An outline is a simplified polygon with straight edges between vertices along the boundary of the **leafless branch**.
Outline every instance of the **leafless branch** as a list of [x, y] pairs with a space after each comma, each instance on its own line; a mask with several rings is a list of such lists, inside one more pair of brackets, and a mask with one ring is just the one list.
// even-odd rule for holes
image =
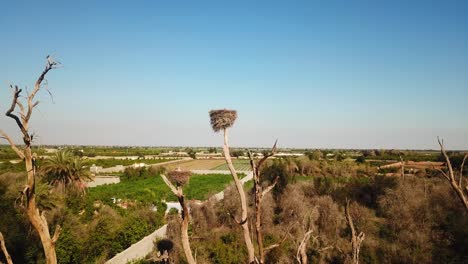
[[459, 184], [460, 188], [462, 188], [463, 183], [462, 179], [463, 181], [463, 171], [466, 160], [468, 158], [468, 154], [465, 154], [465, 155], [462, 162], [460, 169], [460, 173]]
[[52, 239], [52, 243], [54, 243], [54, 245], [57, 241], [62, 230], [61, 226], [60, 225], [56, 225], [56, 226]]
[[275, 154], [277, 149], [277, 141], [279, 140], [276, 140], [273, 146], [271, 151], [265, 155], [264, 156], [258, 163], [256, 167], [257, 167], [257, 171], [258, 170], [260, 169], [262, 165], [267, 159]]
[[0, 132], [1, 138], [5, 139], [9, 143], [11, 147], [20, 158], [21, 159], [23, 160], [24, 158], [24, 153], [20, 150], [19, 149], [14, 143], [9, 135], [4, 132], [4, 131], [0, 129]]
[[353, 264], [358, 264], [359, 262], [359, 254], [361, 245], [363, 240], [364, 240], [365, 234], [361, 231], [357, 236], [356, 233], [355, 227], [353, 221], [353, 220], [350, 213], [350, 204], [348, 199], [346, 199], [346, 202], [345, 211], [347, 223], [351, 230], [351, 238], [352, 252]]
[[299, 245], [296, 256], [297, 261], [301, 264], [307, 264], [307, 256], [306, 252], [307, 244], [313, 231], [314, 230], [310, 229], [304, 235], [304, 236]]
[[7, 262], [7, 264], [13, 264], [13, 262], [7, 250], [4, 238], [2, 233], [0, 231], [0, 246], [5, 256], [5, 258]]
[[438, 137], [437, 139], [440, 146], [442, 155], [444, 156], [446, 161], [446, 165], [448, 169], [448, 173], [445, 173], [441, 170], [440, 170], [447, 179], [452, 187], [452, 188], [456, 193], [460, 200], [463, 204], [467, 212], [468, 212], [468, 200], [463, 189], [461, 185], [463, 175], [462, 177], [464, 163], [466, 159], [466, 154], [463, 160], [462, 168], [460, 169], [460, 173], [461, 173], [459, 181], [457, 182], [453, 168], [448, 155], [445, 149], [443, 142]]
[[161, 177], [165, 183], [171, 190], [174, 194], [175, 195], [178, 197], [182, 196], [181, 190], [175, 187], [167, 178], [164, 174], [161, 174]]
[[277, 176], [274, 181], [273, 184], [269, 185], [266, 189], [264, 189], [262, 193], [262, 197], [264, 196], [272, 190], [276, 185], [279, 179], [279, 176]]
[[7, 116], [15, 120], [16, 123], [20, 129], [23, 134], [23, 136], [26, 136], [28, 133], [20, 119], [14, 112], [16, 106], [21, 92], [22, 92], [22, 89], [19, 89], [16, 85], [13, 92], [13, 96], [11, 105], [9, 109], [7, 110], [6, 115]]

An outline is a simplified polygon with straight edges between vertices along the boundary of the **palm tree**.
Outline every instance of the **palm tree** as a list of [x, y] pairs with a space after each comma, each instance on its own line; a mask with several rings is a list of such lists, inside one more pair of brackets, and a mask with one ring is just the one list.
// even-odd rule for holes
[[89, 169], [83, 166], [82, 160], [78, 157], [74, 156], [68, 151], [59, 151], [53, 156], [45, 160], [43, 164], [40, 169], [44, 178], [47, 183], [58, 188], [60, 190], [65, 191], [68, 186], [75, 190], [78, 190], [83, 193], [86, 187], [85, 182], [88, 179], [92, 179]]

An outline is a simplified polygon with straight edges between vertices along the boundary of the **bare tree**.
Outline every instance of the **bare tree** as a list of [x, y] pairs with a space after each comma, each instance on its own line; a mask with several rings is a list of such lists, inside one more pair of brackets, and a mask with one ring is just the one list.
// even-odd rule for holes
[[[57, 242], [61, 229], [59, 225], [56, 226], [53, 236], [51, 237], [48, 224], [43, 210], [41, 213], [37, 207], [35, 190], [36, 170], [36, 153], [33, 154], [31, 146], [33, 141], [33, 134], [29, 133], [30, 120], [34, 109], [40, 102], [34, 99], [36, 95], [40, 90], [47, 73], [58, 65], [51, 57], [47, 56], [47, 62], [45, 68], [36, 81], [33, 91], [26, 96], [26, 104], [19, 99], [22, 91], [18, 86], [10, 86], [13, 92], [11, 107], [7, 110], [6, 115], [14, 120], [21, 132], [24, 144], [22, 148], [17, 147], [10, 136], [0, 129], [1, 138], [5, 139], [20, 159], [24, 161], [27, 174], [27, 182], [22, 194], [22, 201], [25, 197], [24, 205], [26, 212], [28, 218], [34, 228], [38, 233], [45, 253], [46, 263], [51, 264], [57, 263], [55, 248], [55, 243]], [[15, 111], [16, 107], [20, 108], [18, 112]]]
[[13, 262], [10, 255], [9, 254], [6, 247], [4, 238], [2, 233], [0, 231], [0, 245], [1, 249], [5, 256], [6, 262], [7, 260], [7, 264], [13, 264]]
[[194, 264], [196, 263], [195, 259], [192, 254], [189, 241], [188, 230], [190, 219], [190, 214], [187, 205], [186, 205], [182, 187], [186, 183], [187, 183], [191, 174], [189, 171], [174, 170], [168, 173], [169, 177], [176, 183], [177, 187], [173, 185], [171, 181], [169, 181], [165, 175], [161, 174], [162, 179], [165, 183], [177, 197], [182, 209], [181, 239], [182, 244], [187, 261], [190, 264]]
[[405, 177], [405, 170], [404, 161], [402, 155], [400, 154], [399, 156], [401, 164], [401, 176], [403, 180]]
[[299, 245], [296, 256], [298, 263], [303, 264], [307, 264], [308, 262], [308, 258], [306, 253], [307, 245], [309, 241], [313, 231], [314, 230], [310, 229], [304, 234], [304, 236]]
[[360, 248], [365, 236], [366, 235], [362, 232], [361, 231], [358, 235], [355, 229], [355, 227], [350, 212], [349, 200], [346, 200], [346, 204], [345, 209], [346, 219], [351, 231], [351, 235], [352, 255], [352, 263], [354, 264], [358, 264], [359, 262], [359, 258]]
[[243, 186], [232, 163], [232, 159], [230, 153], [228, 141], [228, 130], [234, 123], [237, 118], [237, 112], [234, 110], [220, 109], [222, 110], [211, 110], [209, 113], [211, 121], [211, 125], [214, 131], [218, 132], [223, 129], [224, 135], [223, 154], [234, 181], [237, 190], [240, 198], [241, 206], [241, 220], [236, 219], [235, 216], [233, 216], [236, 222], [241, 226], [243, 230], [243, 234], [247, 249], [248, 255], [248, 263], [255, 263], [255, 256], [254, 247], [250, 235], [248, 216], [248, 211], [246, 197]]
[[468, 191], [468, 187], [465, 186], [465, 190], [464, 189], [463, 168], [465, 164], [466, 159], [468, 158], [468, 154], [465, 154], [460, 168], [459, 175], [459, 180], [456, 179], [456, 173], [453, 168], [449, 157], [445, 149], [443, 141], [438, 138], [438, 142], [441, 148], [441, 152], [445, 159], [447, 168], [447, 172], [441, 169], [438, 169], [442, 174], [449, 182], [452, 188], [456, 193], [460, 200], [463, 204], [468, 213], [468, 200], [466, 196], [465, 191]]
[[248, 154], [253, 174], [254, 188], [254, 193], [255, 219], [256, 235], [259, 253], [259, 263], [265, 263], [265, 257], [268, 251], [279, 246], [279, 244], [275, 244], [271, 245], [265, 249], [263, 244], [262, 221], [262, 209], [261, 211], [263, 197], [274, 188], [278, 181], [279, 177], [275, 178], [274, 182], [265, 188], [264, 189], [262, 185], [262, 181], [260, 173], [261, 167], [268, 158], [272, 156], [276, 153], [276, 149], [277, 141], [270, 152], [265, 154], [262, 159], [255, 163], [253, 156], [249, 150]]

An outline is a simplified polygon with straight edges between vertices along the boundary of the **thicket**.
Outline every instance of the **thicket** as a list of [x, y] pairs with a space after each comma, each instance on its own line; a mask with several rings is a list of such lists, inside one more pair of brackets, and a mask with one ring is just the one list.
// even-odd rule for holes
[[[351, 213], [357, 230], [365, 233], [365, 239], [362, 246], [360, 259], [361, 263], [467, 263], [468, 259], [468, 218], [464, 209], [447, 182], [439, 177], [426, 177], [408, 176], [404, 178], [362, 174], [366, 167], [360, 164], [355, 164], [349, 169], [350, 164], [343, 162], [334, 165], [317, 163], [316, 177], [302, 177], [297, 172], [301, 170], [284, 160], [271, 163], [263, 172], [267, 175], [280, 175], [285, 179], [277, 185], [277, 190], [269, 194], [265, 199], [263, 210], [264, 243], [266, 247], [279, 242], [280, 246], [270, 251], [267, 256], [267, 263], [294, 263], [299, 243], [307, 229], [312, 225], [313, 232], [306, 250], [310, 263], [350, 263], [350, 230], [345, 220], [344, 207], [347, 199], [351, 200]], [[238, 214], [238, 202], [232, 188], [225, 193], [225, 199], [217, 203], [208, 202], [202, 205], [192, 205], [191, 241], [192, 249], [197, 252], [197, 263], [246, 263], [246, 254], [239, 226], [235, 222], [230, 215]], [[175, 246], [170, 254], [175, 263], [184, 263], [184, 256], [180, 249], [177, 230], [179, 218], [175, 217], [169, 221], [168, 233]], [[350, 176], [333, 176], [329, 169], [335, 166], [341, 171], [345, 172]], [[248, 190], [250, 217], [253, 209], [252, 190]]]

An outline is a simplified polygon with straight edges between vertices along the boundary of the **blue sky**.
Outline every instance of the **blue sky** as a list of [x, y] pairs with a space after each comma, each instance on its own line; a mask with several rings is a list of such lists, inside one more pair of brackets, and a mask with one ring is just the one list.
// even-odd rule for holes
[[[232, 131], [232, 144], [236, 146], [270, 146], [277, 137], [282, 147], [338, 148], [436, 148], [436, 136], [444, 137], [449, 148], [468, 149], [468, 5], [466, 1], [338, 1], [224, 1], [1, 1], [0, 9], [0, 108], [7, 109], [9, 102], [9, 83], [31, 88], [42, 68], [46, 54], [51, 54], [64, 65], [48, 75], [49, 87], [54, 96], [53, 102], [45, 91], [40, 95], [41, 106], [35, 114], [32, 129], [38, 136], [37, 144], [162, 145], [220, 145], [221, 137], [210, 130], [208, 111], [215, 108], [231, 108], [239, 110], [239, 118]], [[11, 134], [17, 134], [12, 122], [0, 116], [0, 125]]]

